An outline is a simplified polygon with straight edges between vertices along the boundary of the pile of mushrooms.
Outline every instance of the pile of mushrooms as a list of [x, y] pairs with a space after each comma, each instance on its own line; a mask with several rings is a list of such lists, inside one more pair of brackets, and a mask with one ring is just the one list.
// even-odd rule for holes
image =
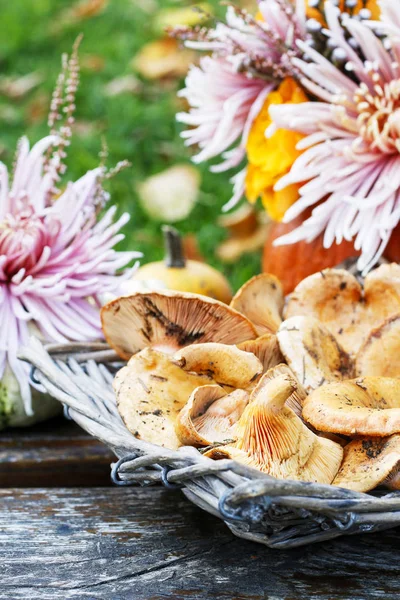
[[113, 300], [102, 308], [103, 331], [108, 342], [127, 363], [116, 375], [114, 385], [119, 412], [128, 429], [138, 438], [172, 449], [192, 445], [212, 459], [230, 458], [278, 478], [330, 484], [365, 493], [380, 485], [400, 490], [400, 265], [382, 265], [366, 277], [363, 285], [345, 270], [329, 269], [308, 277], [285, 300], [280, 280], [266, 273], [250, 279], [235, 295], [230, 305], [194, 294], [169, 291], [140, 292]]

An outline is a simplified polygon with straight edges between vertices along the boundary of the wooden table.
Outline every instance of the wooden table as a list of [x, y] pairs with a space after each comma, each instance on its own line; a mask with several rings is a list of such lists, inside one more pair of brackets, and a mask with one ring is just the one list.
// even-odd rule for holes
[[91, 439], [71, 423], [56, 420], [28, 431], [0, 433], [0, 600], [67, 600], [71, 599], [144, 600], [297, 600], [318, 599], [362, 600], [376, 598], [388, 600], [400, 598], [399, 529], [376, 535], [345, 538], [328, 543], [289, 551], [275, 551], [235, 538], [222, 522], [191, 505], [180, 493], [157, 488], [117, 488], [109, 486], [109, 466], [112, 456], [101, 444]]

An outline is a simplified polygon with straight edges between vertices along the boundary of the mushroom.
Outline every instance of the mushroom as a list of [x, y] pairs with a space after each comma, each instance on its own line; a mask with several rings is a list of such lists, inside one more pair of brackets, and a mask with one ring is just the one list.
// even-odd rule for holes
[[264, 372], [277, 365], [284, 362], [284, 358], [280, 350], [277, 338], [275, 334], [267, 333], [254, 340], [248, 340], [237, 345], [240, 350], [253, 353], [260, 361], [262, 363]]
[[281, 363], [268, 370], [263, 378], [265, 383], [281, 375], [287, 376], [289, 380], [293, 382], [293, 392], [288, 398], [285, 403], [286, 406], [294, 411], [296, 415], [302, 419], [302, 409], [304, 401], [307, 396], [306, 392], [302, 385], [299, 383], [290, 367], [283, 363]]
[[249, 403], [245, 409], [237, 425], [235, 433], [238, 439], [235, 443], [208, 451], [205, 455], [218, 459], [227, 457], [260, 470], [280, 479], [288, 479], [331, 484], [340, 466], [343, 454], [342, 447], [328, 439], [321, 438], [312, 432], [291, 409], [286, 406], [287, 401], [297, 388], [293, 378], [283, 374], [271, 379], [267, 375], [263, 376], [256, 388], [252, 392]]
[[273, 275], [265, 273], [254, 277], [244, 284], [232, 299], [230, 306], [248, 318], [254, 325], [259, 336], [261, 336], [266, 333], [275, 333], [278, 329], [282, 320], [282, 313], [284, 302], [284, 298], [282, 286], [279, 280]]
[[297, 315], [317, 317], [338, 340], [345, 351], [350, 355], [355, 355], [368, 336], [371, 330], [381, 325], [384, 320], [400, 312], [400, 265], [394, 264], [381, 266], [366, 276], [364, 284], [364, 289], [353, 275], [344, 270], [336, 269], [328, 269], [310, 276], [301, 282], [290, 297], [284, 313], [286, 319]]
[[352, 380], [326, 384], [315, 390], [305, 399], [303, 407], [303, 416], [305, 420], [318, 430], [346, 435], [353, 437], [362, 435], [369, 436], [385, 437], [400, 432], [400, 380], [395, 378], [373, 377], [365, 377]]
[[359, 351], [356, 357], [356, 371], [358, 375], [380, 376], [387, 377], [400, 377], [400, 315], [396, 315], [388, 319], [379, 327], [372, 331]]
[[398, 467], [393, 470], [393, 471], [385, 480], [382, 484], [383, 486], [396, 491], [400, 490], [400, 468]]
[[247, 388], [259, 378], [263, 371], [263, 367], [261, 363], [254, 354], [240, 350], [235, 346], [231, 346], [218, 343], [206, 343], [188, 346], [181, 349], [174, 355], [174, 359], [180, 367], [187, 371], [207, 374], [219, 383], [235, 388]]
[[186, 372], [173, 362], [171, 357], [148, 347], [131, 358], [127, 366], [121, 369], [117, 374], [114, 380], [114, 389], [116, 393], [118, 410], [128, 430], [140, 439], [172, 449], [179, 448], [180, 442], [175, 431], [175, 426], [179, 413], [188, 400], [193, 391], [200, 386], [215, 383], [209, 376], [190, 373]]
[[205, 385], [194, 390], [187, 403], [180, 412], [176, 426], [176, 432], [182, 444], [196, 446], [196, 447], [207, 446], [217, 443], [225, 443], [233, 439], [236, 425], [243, 412], [249, 400], [249, 395], [246, 391], [238, 389], [228, 394], [219, 385]]
[[333, 482], [333, 485], [359, 492], [367, 492], [384, 483], [390, 485], [390, 477], [394, 473], [393, 481], [397, 477], [400, 464], [400, 435], [393, 435], [389, 437], [379, 438], [367, 438], [355, 440], [348, 444], [344, 449], [344, 456], [342, 464]]
[[144, 348], [150, 346], [167, 353], [173, 353], [180, 348], [192, 344], [212, 341], [227, 344], [236, 344], [257, 337], [255, 328], [246, 317], [219, 301], [194, 294], [165, 290], [150, 292], [141, 292], [115, 299], [104, 306], [101, 311], [102, 327], [107, 343], [126, 361], [134, 354]]
[[314, 317], [296, 316], [288, 319], [282, 323], [277, 334], [280, 349], [290, 367], [307, 392], [314, 390], [326, 382], [339, 381], [346, 377], [353, 377], [353, 366], [350, 358], [326, 327]]

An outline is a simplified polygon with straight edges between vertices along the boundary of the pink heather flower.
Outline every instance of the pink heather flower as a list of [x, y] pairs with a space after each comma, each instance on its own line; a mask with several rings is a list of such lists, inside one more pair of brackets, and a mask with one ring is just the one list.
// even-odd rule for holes
[[[202, 58], [199, 65], [191, 68], [186, 81], [186, 87], [179, 95], [186, 98], [191, 108], [188, 113], [178, 113], [177, 120], [191, 127], [182, 134], [188, 146], [197, 145], [201, 150], [193, 159], [197, 164], [222, 155], [223, 163], [211, 167], [212, 172], [221, 172], [238, 166], [244, 160], [247, 138], [254, 120], [261, 109], [267, 96], [285, 76], [291, 74], [293, 69], [290, 56], [295, 53], [295, 39], [305, 38], [305, 12], [303, 0], [298, 0], [296, 7], [288, 0], [264, 0], [258, 3], [264, 21], [257, 21], [244, 11], [229, 6], [226, 17], [226, 23], [218, 23], [216, 27], [206, 32], [201, 30], [197, 37], [187, 32], [183, 37], [188, 47], [213, 53]], [[244, 181], [243, 170], [235, 179], [235, 193], [229, 207], [243, 196], [243, 187], [237, 182]]]
[[44, 171], [44, 153], [59, 140], [53, 135], [40, 140], [30, 151], [27, 139], [23, 137], [19, 146], [12, 184], [10, 186], [7, 168], [0, 162], [0, 379], [4, 374], [7, 363], [17, 378], [27, 414], [31, 414], [31, 398], [27, 368], [17, 357], [18, 347], [28, 342], [30, 323], [37, 326], [46, 340], [56, 342], [95, 340], [102, 337], [99, 315], [100, 298], [104, 293], [116, 290], [121, 280], [131, 274], [129, 269], [122, 277], [115, 274], [138, 255], [133, 252], [118, 252], [113, 249], [114, 245], [123, 238], [119, 231], [129, 218], [126, 214], [113, 223], [115, 207], [110, 208], [101, 219], [97, 220], [99, 184], [104, 172], [102, 167], [88, 172], [80, 180], [69, 184], [57, 200], [51, 202], [57, 156], [51, 161], [49, 170]]
[[325, 6], [327, 22], [333, 42], [347, 54], [347, 76], [316, 51], [299, 43], [313, 62], [308, 63], [296, 58], [292, 62], [304, 74], [300, 82], [322, 101], [294, 105], [272, 106], [270, 112], [276, 128], [290, 129], [307, 135], [298, 145], [304, 152], [295, 162], [289, 174], [279, 181], [275, 189], [281, 189], [292, 183], [306, 182], [300, 190], [301, 197], [287, 212], [284, 219], [287, 223], [302, 213], [304, 209], [316, 205], [311, 216], [298, 228], [278, 240], [278, 244], [289, 244], [301, 240], [311, 241], [324, 231], [324, 247], [329, 248], [335, 241], [339, 244], [344, 240], [354, 240], [355, 249], [362, 252], [357, 266], [365, 273], [374, 265], [382, 254], [393, 230], [400, 220], [400, 57], [399, 29], [395, 25], [400, 23], [400, 3], [389, 0], [381, 0], [382, 12], [390, 21], [387, 40], [384, 44], [374, 35], [369, 26], [355, 19], [347, 19], [346, 24], [347, 30], [358, 43], [364, 59], [359, 56], [347, 42], [339, 17], [339, 11], [329, 0]]

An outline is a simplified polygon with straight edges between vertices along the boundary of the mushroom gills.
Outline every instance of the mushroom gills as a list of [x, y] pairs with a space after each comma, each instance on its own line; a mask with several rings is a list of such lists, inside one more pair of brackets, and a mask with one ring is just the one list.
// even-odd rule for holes
[[217, 385], [205, 385], [194, 390], [187, 403], [182, 409], [177, 420], [176, 432], [182, 444], [199, 447], [226, 443], [234, 439], [236, 425], [244, 410], [249, 400], [249, 395], [246, 391], [238, 389], [228, 394], [223, 388]]
[[397, 465], [395, 469], [392, 472], [382, 483], [383, 486], [395, 491], [399, 491], [400, 489], [400, 465]]
[[265, 374], [251, 394], [250, 401], [244, 411], [236, 429], [237, 441], [220, 448], [210, 450], [206, 455], [216, 459], [228, 457], [267, 473], [279, 479], [287, 479], [325, 483], [331, 483], [340, 467], [343, 451], [341, 446], [330, 440], [319, 437], [306, 427], [299, 417], [285, 404], [294, 391], [296, 386], [294, 379], [282, 374], [270, 379]]
[[152, 347], [166, 353], [174, 353], [180, 348], [196, 343], [217, 342], [225, 344], [237, 344], [257, 337], [256, 330], [247, 318], [225, 304], [216, 300], [195, 294], [165, 290], [150, 292], [138, 292], [130, 296], [125, 296], [115, 299], [104, 306], [101, 311], [102, 328], [107, 342], [126, 361], [134, 354], [146, 347]]

